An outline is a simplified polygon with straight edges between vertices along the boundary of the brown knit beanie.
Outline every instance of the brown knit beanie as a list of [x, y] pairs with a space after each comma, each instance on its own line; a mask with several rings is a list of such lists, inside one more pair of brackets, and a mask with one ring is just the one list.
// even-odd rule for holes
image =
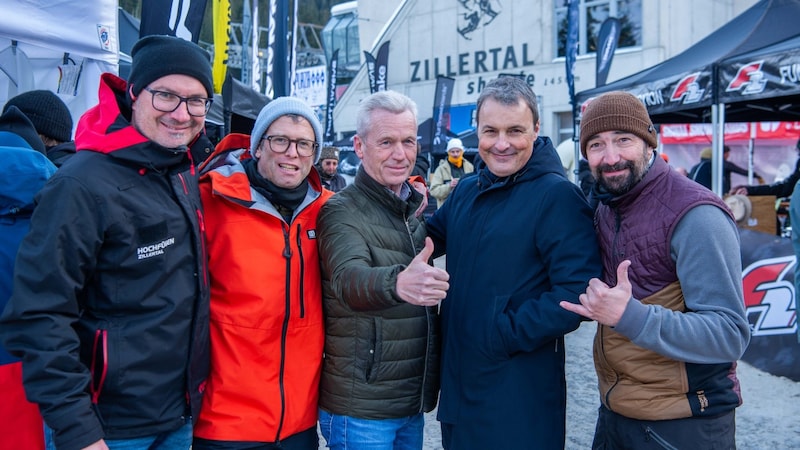
[[599, 133], [609, 131], [623, 131], [632, 133], [644, 140], [650, 148], [656, 148], [658, 144], [655, 128], [643, 103], [635, 96], [629, 93], [621, 91], [613, 91], [601, 95], [590, 101], [582, 115], [580, 127], [580, 147], [582, 155], [586, 157], [586, 146], [589, 139]]

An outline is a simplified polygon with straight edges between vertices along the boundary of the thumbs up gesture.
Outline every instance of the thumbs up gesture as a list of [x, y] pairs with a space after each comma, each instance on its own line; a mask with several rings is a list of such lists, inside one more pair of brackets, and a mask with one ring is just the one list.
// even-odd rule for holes
[[608, 326], [616, 326], [623, 314], [632, 294], [632, 286], [629, 280], [628, 271], [632, 261], [626, 260], [620, 263], [617, 269], [617, 283], [616, 287], [610, 287], [602, 281], [596, 278], [590, 279], [586, 292], [579, 296], [579, 304], [563, 301], [559, 302], [561, 307]]
[[401, 299], [412, 304], [422, 306], [435, 306], [446, 296], [446, 292], [449, 287], [449, 275], [445, 270], [431, 266], [428, 262], [433, 253], [434, 247], [431, 238], [426, 238], [424, 248], [414, 258], [403, 271], [397, 275], [396, 290]]

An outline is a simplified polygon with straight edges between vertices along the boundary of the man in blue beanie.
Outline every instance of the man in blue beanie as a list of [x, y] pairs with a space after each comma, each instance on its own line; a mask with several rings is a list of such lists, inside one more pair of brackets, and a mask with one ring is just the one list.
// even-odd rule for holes
[[190, 156], [193, 149], [212, 146], [203, 134], [204, 120], [213, 92], [209, 56], [192, 42], [168, 36], [147, 36], [132, 48], [132, 71], [127, 82], [110, 73], [102, 74], [98, 104], [80, 117], [75, 139], [77, 151], [39, 193], [29, 232], [20, 246], [15, 266], [13, 294], [0, 319], [0, 339], [9, 352], [23, 361], [23, 381], [27, 397], [38, 406], [46, 423], [45, 436], [48, 447], [60, 450], [137, 448], [190, 449], [194, 419], [198, 416], [208, 370], [208, 327], [209, 287], [197, 172]]

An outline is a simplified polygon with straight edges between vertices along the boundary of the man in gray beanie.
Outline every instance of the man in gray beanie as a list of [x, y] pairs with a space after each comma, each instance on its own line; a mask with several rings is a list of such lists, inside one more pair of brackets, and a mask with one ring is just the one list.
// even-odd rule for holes
[[120, 448], [127, 445], [143, 448], [189, 449], [209, 366], [208, 333], [209, 291], [203, 217], [198, 186], [198, 173], [192, 161], [192, 151], [212, 147], [203, 133], [205, 115], [211, 100], [211, 67], [207, 54], [193, 43], [171, 36], [149, 36], [137, 41], [132, 51], [132, 73], [128, 82], [108, 72], [100, 76], [99, 103], [80, 118], [75, 139], [77, 151], [39, 192], [29, 231], [17, 252], [13, 294], [0, 319], [0, 336], [7, 351], [23, 360], [24, 385], [28, 399], [37, 404], [46, 423], [45, 436], [49, 448], [62, 450]]
[[610, 92], [591, 100], [581, 119], [580, 146], [597, 181], [594, 191], [600, 202], [594, 219], [603, 261], [602, 279], [592, 279], [579, 304], [561, 302], [563, 308], [599, 322], [594, 351], [601, 402], [593, 448], [735, 448], [735, 408], [742, 403], [735, 365], [748, 345], [750, 333], [744, 310], [739, 236], [733, 216], [719, 197], [671, 168], [656, 152], [656, 132], [644, 104], [636, 97], [626, 92]]
[[270, 102], [259, 113], [250, 137], [232, 134], [223, 139], [202, 169], [200, 188], [205, 212], [211, 286], [211, 342], [212, 366], [200, 415], [195, 431], [193, 450], [229, 448], [280, 448], [288, 450], [317, 449], [319, 442], [316, 429], [317, 403], [323, 340], [322, 284], [317, 243], [317, 217], [322, 206], [333, 193], [322, 187], [319, 175], [313, 166], [318, 157], [323, 128], [313, 110], [301, 100], [293, 97], [281, 97]]

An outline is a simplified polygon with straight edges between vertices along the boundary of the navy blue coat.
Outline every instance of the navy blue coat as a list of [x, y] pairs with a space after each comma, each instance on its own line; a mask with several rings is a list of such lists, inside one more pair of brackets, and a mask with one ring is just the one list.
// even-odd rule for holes
[[540, 136], [535, 142], [532, 156], [524, 168], [514, 175], [499, 179], [483, 167], [476, 176], [464, 178], [445, 203], [428, 222], [428, 231], [439, 251], [446, 250], [450, 287], [441, 309], [443, 336], [441, 390], [438, 420], [453, 427], [451, 447], [457, 449], [516, 448], [563, 449], [565, 437], [566, 386], [564, 364], [565, 360], [563, 336], [579, 327], [581, 317], [558, 306], [561, 300], [576, 302], [591, 278], [600, 276], [601, 266], [597, 242], [593, 228], [592, 212], [579, 188], [565, 178], [560, 161], [550, 139]]

